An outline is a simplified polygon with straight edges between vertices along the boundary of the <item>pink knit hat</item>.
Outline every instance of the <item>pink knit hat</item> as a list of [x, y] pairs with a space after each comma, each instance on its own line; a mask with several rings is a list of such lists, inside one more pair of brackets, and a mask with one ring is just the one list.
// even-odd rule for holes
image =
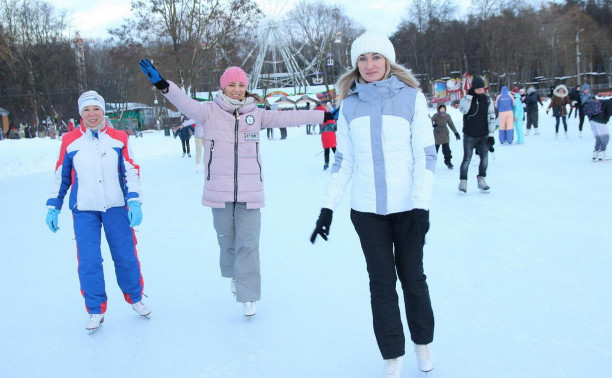
[[247, 74], [239, 67], [233, 66], [227, 68], [224, 72], [220, 78], [220, 83], [221, 89], [225, 89], [226, 86], [232, 82], [238, 82], [243, 83], [247, 88], [248, 84], [248, 79]]

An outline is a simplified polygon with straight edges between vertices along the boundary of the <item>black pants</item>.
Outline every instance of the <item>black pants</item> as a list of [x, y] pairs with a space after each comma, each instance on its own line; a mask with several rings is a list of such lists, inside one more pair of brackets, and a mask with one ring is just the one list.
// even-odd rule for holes
[[281, 139], [280, 137], [281, 141], [282, 140], [287, 138], [287, 132], [286, 128], [280, 128]]
[[538, 112], [537, 108], [534, 110], [528, 111], [527, 114], [527, 129], [531, 129], [532, 124], [534, 128], [538, 128]]
[[190, 149], [189, 140], [187, 140], [181, 139], [182, 146], [183, 152], [184, 153], [190, 153]]
[[272, 139], [273, 137], [273, 128], [268, 128], [266, 129], [267, 131], [267, 137], [268, 139]]
[[[330, 148], [325, 148], [324, 151], [324, 162], [325, 164], [329, 164], [330, 150]], [[336, 151], [336, 147], [332, 147], [331, 149], [332, 151], [333, 149], [334, 155]]]
[[579, 116], [579, 131], [582, 131], [585, 117], [584, 111], [584, 107], [583, 106], [579, 106], [578, 108]]
[[416, 222], [411, 212], [396, 213], [385, 216], [351, 210], [351, 219], [358, 234], [366, 261], [369, 277], [374, 331], [379, 348], [384, 359], [396, 358], [405, 354], [405, 341], [395, 282], [399, 276], [402, 287], [408, 324], [412, 341], [417, 344], [428, 344], [433, 341], [434, 327], [434, 317], [423, 267], [423, 248], [428, 226]]
[[567, 133], [567, 127], [566, 116], [561, 116], [559, 117], [555, 116], [556, 120], [556, 124], [555, 129], [557, 134], [559, 130], [560, 118], [562, 118], [564, 129]]
[[480, 157], [479, 172], [479, 176], [486, 177], [486, 172], [488, 165], [488, 147], [487, 142], [488, 136], [478, 137], [472, 137], [464, 134], [463, 138], [464, 152], [463, 160], [460, 167], [460, 180], [467, 180], [468, 168], [475, 148]]
[[[440, 146], [442, 146], [442, 150], [444, 157], [444, 163], [448, 166], [451, 162], [452, 157], [451, 150], [449, 146], [449, 143], [444, 143]], [[439, 150], [440, 145], [436, 144], [435, 146], [436, 148], [436, 152], [440, 151]]]

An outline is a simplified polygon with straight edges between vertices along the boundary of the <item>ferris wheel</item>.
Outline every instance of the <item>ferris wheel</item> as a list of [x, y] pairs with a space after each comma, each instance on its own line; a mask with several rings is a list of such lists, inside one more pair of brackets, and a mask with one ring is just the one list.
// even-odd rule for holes
[[[249, 77], [249, 90], [260, 88], [271, 88], [292, 87], [305, 89], [309, 85], [308, 76], [318, 77], [321, 60], [316, 58], [310, 59], [306, 58], [302, 52], [306, 46], [306, 42], [296, 43], [290, 39], [287, 31], [291, 25], [292, 19], [282, 19], [280, 15], [284, 9], [285, 4], [282, 9], [274, 11], [264, 22], [264, 26], [258, 36], [256, 45], [248, 54], [242, 64], [244, 65], [249, 59], [255, 59]], [[321, 52], [325, 47], [323, 41], [318, 48]]]

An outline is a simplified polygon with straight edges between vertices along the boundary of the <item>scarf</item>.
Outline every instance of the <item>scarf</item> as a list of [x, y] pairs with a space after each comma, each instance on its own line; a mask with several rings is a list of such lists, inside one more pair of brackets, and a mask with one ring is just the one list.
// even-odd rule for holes
[[238, 109], [245, 105], [253, 103], [255, 99], [252, 97], [246, 97], [242, 100], [238, 100], [231, 98], [223, 93], [223, 91], [219, 91], [218, 95], [222, 97], [220, 98], [231, 105], [234, 109]]

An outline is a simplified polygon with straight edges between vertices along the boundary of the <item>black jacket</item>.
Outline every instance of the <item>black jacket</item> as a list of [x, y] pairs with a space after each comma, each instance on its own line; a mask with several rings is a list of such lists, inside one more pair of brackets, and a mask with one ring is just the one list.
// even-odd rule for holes
[[478, 95], [474, 93], [468, 113], [463, 115], [463, 133], [472, 137], [481, 137], [489, 135], [488, 118], [488, 111], [490, 98], [485, 94]]
[[538, 109], [538, 103], [540, 103], [540, 105], [543, 105], [537, 92], [538, 91], [535, 91], [527, 95], [525, 102], [526, 106], [526, 111], [528, 112], [533, 111], [537, 111]]
[[185, 126], [180, 129], [175, 130], [175, 138], [178, 134], [181, 140], [189, 140], [191, 136], [194, 132], [195, 130], [193, 126]]
[[602, 102], [601, 113], [598, 114], [589, 118], [592, 121], [599, 122], [597, 123], [607, 124], [612, 116], [612, 99], [609, 99]]

